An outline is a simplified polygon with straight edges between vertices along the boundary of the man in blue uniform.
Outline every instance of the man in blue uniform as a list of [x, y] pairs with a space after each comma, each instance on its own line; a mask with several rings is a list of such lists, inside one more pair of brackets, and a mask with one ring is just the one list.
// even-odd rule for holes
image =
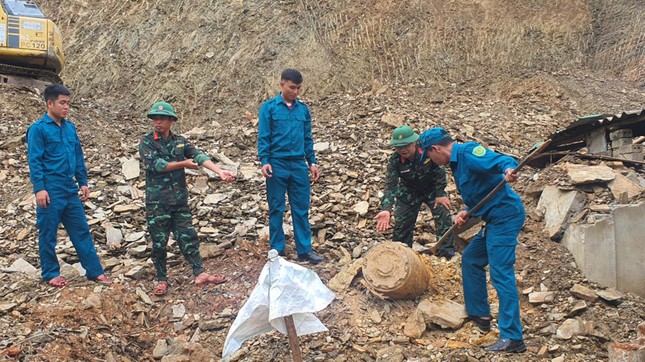
[[[514, 268], [517, 238], [525, 220], [525, 211], [520, 198], [507, 183], [491, 200], [472, 216], [479, 216], [486, 222], [486, 226], [475, 237], [464, 251], [462, 259], [462, 273], [465, 304], [468, 315], [484, 332], [490, 330], [490, 310], [487, 293], [485, 267], [490, 264], [491, 281], [497, 292], [499, 299], [499, 312], [498, 323], [500, 331], [500, 339], [485, 351], [522, 353], [526, 350], [523, 340], [519, 306], [519, 298], [516, 285]], [[473, 207], [504, 179], [509, 182], [516, 182], [518, 175], [514, 172], [518, 163], [510, 157], [493, 152], [474, 142], [460, 144], [455, 142], [443, 128], [433, 128], [423, 133], [420, 138], [424, 156], [428, 156], [437, 164], [450, 166], [458, 189], [467, 208], [457, 214], [455, 224], [464, 225], [468, 210]]]
[[285, 208], [285, 193], [289, 195], [296, 247], [299, 260], [315, 264], [325, 260], [313, 251], [311, 245], [311, 232], [309, 223], [310, 191], [310, 181], [308, 170], [311, 171], [311, 180], [315, 182], [320, 178], [313, 147], [311, 117], [308, 107], [297, 98], [304, 78], [297, 69], [287, 69], [282, 72], [280, 83], [281, 93], [265, 102], [261, 107], [259, 113], [258, 153], [262, 166], [262, 172], [266, 180], [266, 187], [269, 209], [270, 247], [285, 256], [285, 237], [283, 229], [283, 216]]
[[[71, 240], [88, 279], [108, 284], [112, 281], [105, 275], [97, 254], [90, 232], [83, 206], [80, 202], [89, 199], [89, 192], [87, 174], [82, 148], [74, 124], [66, 119], [70, 110], [70, 91], [62, 85], [49, 85], [43, 93], [47, 106], [47, 112], [27, 130], [28, 153], [28, 161], [30, 172], [30, 178], [36, 198], [37, 210], [37, 218], [36, 225], [39, 230], [39, 254], [42, 272], [42, 278], [54, 287], [64, 287], [69, 283], [60, 275], [60, 268], [55, 250], [58, 227], [62, 221]], [[78, 192], [79, 186], [82, 194], [79, 200]]]

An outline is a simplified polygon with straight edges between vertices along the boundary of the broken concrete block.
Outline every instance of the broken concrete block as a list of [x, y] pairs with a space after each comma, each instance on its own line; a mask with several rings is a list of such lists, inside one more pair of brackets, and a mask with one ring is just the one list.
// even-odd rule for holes
[[426, 299], [419, 304], [417, 308], [421, 311], [427, 324], [433, 323], [445, 328], [457, 329], [461, 327], [467, 317], [465, 307], [461, 304], [448, 300], [436, 302]]
[[611, 168], [603, 164], [594, 166], [581, 165], [575, 164], [566, 164], [567, 173], [573, 185], [579, 185], [597, 183], [605, 183], [615, 179], [615, 174]]
[[581, 210], [585, 206], [586, 198], [583, 193], [576, 191], [563, 191], [554, 186], [547, 186], [542, 193], [538, 204], [537, 209], [544, 215], [544, 219], [549, 237], [553, 240], [559, 241], [567, 227], [571, 217]]
[[571, 294], [575, 297], [588, 301], [593, 302], [597, 301], [599, 299], [597, 294], [595, 291], [583, 286], [579, 284], [574, 284], [574, 285], [570, 290]]

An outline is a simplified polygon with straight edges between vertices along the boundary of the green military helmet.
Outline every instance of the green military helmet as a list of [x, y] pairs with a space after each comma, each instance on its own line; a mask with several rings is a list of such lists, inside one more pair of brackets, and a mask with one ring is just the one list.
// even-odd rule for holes
[[390, 141], [390, 145], [395, 147], [404, 146], [415, 142], [419, 139], [419, 135], [408, 125], [398, 126], [393, 132], [392, 137]]
[[148, 112], [147, 117], [150, 118], [157, 115], [164, 116], [169, 116], [174, 118], [174, 120], [177, 120], [177, 116], [172, 105], [164, 101], [160, 101], [153, 104], [150, 111]]

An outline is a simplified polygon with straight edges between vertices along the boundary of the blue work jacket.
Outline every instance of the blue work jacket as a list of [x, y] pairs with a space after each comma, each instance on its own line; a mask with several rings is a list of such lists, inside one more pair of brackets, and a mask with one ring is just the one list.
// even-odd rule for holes
[[[472, 208], [500, 183], [504, 178], [505, 171], [510, 168], [515, 169], [519, 164], [513, 158], [492, 151], [474, 142], [460, 144], [455, 142], [452, 149], [450, 163], [457, 187], [468, 210]], [[525, 211], [522, 202], [518, 194], [514, 192], [510, 185], [506, 184], [503, 188], [498, 191], [482, 208], [473, 214], [473, 216], [481, 216], [485, 221], [490, 213], [494, 211], [496, 215], [513, 215]]]
[[54, 191], [63, 191], [76, 192], [80, 186], [88, 186], [87, 173], [80, 141], [76, 132], [76, 127], [70, 121], [63, 119], [60, 126], [46, 113], [28, 128], [27, 135], [28, 161], [30, 172], [30, 180], [33, 186], [34, 194], [41, 190]]
[[258, 145], [258, 155], [263, 166], [270, 163], [270, 159], [274, 158], [295, 159], [305, 159], [309, 165], [316, 163], [315, 153], [313, 147], [311, 116], [308, 107], [297, 99], [290, 110], [280, 94], [268, 100], [261, 106], [259, 116]]

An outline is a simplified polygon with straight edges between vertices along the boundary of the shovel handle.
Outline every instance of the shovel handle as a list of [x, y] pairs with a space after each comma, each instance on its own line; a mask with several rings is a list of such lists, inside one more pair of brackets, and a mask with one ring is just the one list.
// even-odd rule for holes
[[[502, 188], [506, 185], [507, 181], [504, 179], [479, 202], [466, 213], [466, 219], [479, 210]], [[524, 158], [514, 170], [515, 174], [526, 165], [529, 161], [548, 147], [552, 140], [550, 138], [531, 152]], [[439, 248], [443, 243], [454, 231], [457, 227], [457, 224], [453, 224], [449, 230], [435, 243], [429, 248], [432, 254], [436, 254]]]

